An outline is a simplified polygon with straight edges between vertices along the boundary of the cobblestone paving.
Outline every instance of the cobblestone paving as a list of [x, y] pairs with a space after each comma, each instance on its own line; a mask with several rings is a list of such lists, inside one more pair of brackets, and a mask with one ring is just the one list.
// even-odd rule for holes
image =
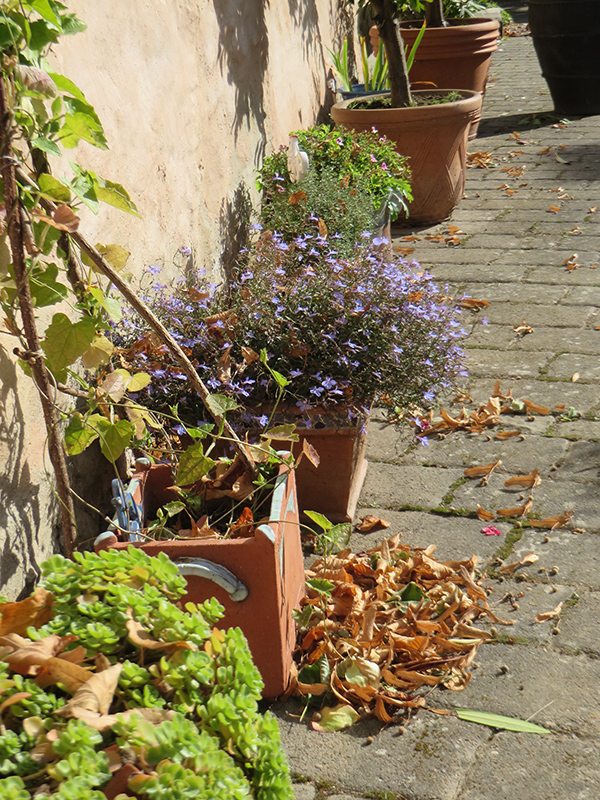
[[[492, 437], [456, 434], [416, 449], [405, 432], [375, 421], [370, 434], [370, 465], [360, 510], [382, 514], [415, 545], [437, 544], [441, 556], [466, 557], [476, 551], [489, 574], [493, 602], [511, 594], [515, 607], [505, 602], [498, 609], [516, 624], [499, 630], [496, 643], [481, 648], [472, 682], [463, 693], [437, 692], [437, 705], [462, 706], [533, 719], [554, 731], [551, 737], [496, 732], [452, 718], [421, 714], [403, 731], [369, 721], [339, 734], [319, 735], [297, 721], [289, 704], [276, 708], [297, 785], [297, 800], [376, 798], [383, 800], [554, 800], [596, 800], [600, 795], [600, 501], [600, 290], [600, 183], [600, 129], [598, 117], [564, 123], [551, 113], [551, 103], [529, 38], [505, 39], [495, 58], [479, 137], [469, 150], [490, 152], [494, 167], [468, 170], [466, 197], [449, 223], [460, 228], [461, 245], [453, 247], [422, 238], [414, 244], [416, 258], [455, 291], [491, 301], [480, 313], [465, 312], [471, 333], [467, 343], [472, 398], [485, 401], [497, 379], [515, 394], [551, 407], [562, 402], [582, 416], [565, 422], [556, 416], [510, 417], [525, 433], [523, 440], [495, 441]], [[571, 529], [545, 532], [499, 524], [503, 537], [485, 538], [474, 512], [478, 503], [489, 509], [516, 505], [517, 497], [503, 488], [506, 476], [539, 468], [543, 483], [533, 491], [533, 512], [542, 517], [572, 509]], [[497, 555], [515, 560], [532, 551], [540, 560], [507, 581], [494, 578]], [[465, 466], [502, 458], [503, 465], [483, 488], [462, 478]], [[560, 623], [534, 623], [536, 613], [552, 609], [564, 602]], [[372, 545], [378, 536], [355, 534], [352, 545], [361, 549]], [[534, 331], [519, 340], [512, 328], [525, 321]], [[581, 266], [568, 272], [564, 264], [571, 258]], [[447, 231], [447, 223], [417, 235]]]

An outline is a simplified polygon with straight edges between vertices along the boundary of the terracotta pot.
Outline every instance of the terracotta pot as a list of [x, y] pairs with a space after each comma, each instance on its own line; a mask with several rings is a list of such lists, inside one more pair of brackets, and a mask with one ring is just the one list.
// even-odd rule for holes
[[296, 429], [301, 441], [294, 444], [293, 451], [296, 456], [302, 452], [302, 440], [306, 439], [316, 450], [320, 458], [319, 467], [314, 467], [307, 458], [303, 458], [296, 470], [297, 495], [300, 512], [310, 510], [322, 513], [332, 522], [347, 522], [353, 520], [360, 493], [365, 479], [368, 464], [365, 457], [366, 449], [366, 430], [359, 426], [352, 427]]
[[600, 92], [598, 88], [600, 80], [600, 5], [597, 0], [529, 0], [529, 23], [533, 41], [543, 75], [548, 84], [555, 110], [559, 113], [567, 116], [592, 115], [600, 113]]
[[[409, 205], [409, 217], [412, 223], [435, 223], [446, 219], [461, 199], [464, 191], [468, 129], [481, 107], [481, 95], [475, 91], [460, 90], [461, 100], [442, 104], [413, 106], [408, 108], [358, 109], [351, 108], [352, 100], [333, 105], [331, 115], [336, 124], [359, 131], [367, 131], [374, 127], [396, 143], [397, 152], [409, 157], [409, 163], [412, 173], [413, 202]], [[413, 95], [432, 94], [425, 91], [416, 91]]]
[[[440, 89], [453, 88], [465, 89], [478, 92], [483, 96], [485, 90], [492, 53], [497, 49], [500, 26], [498, 20], [490, 19], [470, 18], [472, 19], [449, 20], [449, 26], [444, 28], [428, 28], [420, 42], [410, 74], [411, 82], [430, 81]], [[411, 47], [418, 34], [420, 25], [416, 28], [405, 22], [400, 25], [401, 34], [406, 47]], [[481, 112], [480, 108], [471, 123], [469, 139], [475, 138], [480, 120]]]
[[[224, 607], [226, 612], [218, 626], [222, 628], [239, 626], [247, 637], [251, 652], [265, 684], [263, 695], [267, 698], [278, 697], [288, 686], [296, 633], [292, 614], [304, 593], [304, 566], [301, 546], [294, 472], [282, 465], [273, 493], [269, 522], [258, 527], [254, 536], [234, 539], [183, 539], [133, 543], [152, 556], [164, 551], [177, 565], [181, 573], [187, 577], [188, 593], [183, 600], [198, 603], [214, 595]], [[158, 507], [173, 499], [167, 488], [174, 482], [171, 468], [166, 465], [155, 465], [133, 477], [134, 500], [142, 506], [145, 520], [152, 517]], [[108, 545], [120, 548], [130, 546], [130, 542], [113, 544], [108, 539]], [[107, 545], [105, 539], [97, 543], [97, 549]]]

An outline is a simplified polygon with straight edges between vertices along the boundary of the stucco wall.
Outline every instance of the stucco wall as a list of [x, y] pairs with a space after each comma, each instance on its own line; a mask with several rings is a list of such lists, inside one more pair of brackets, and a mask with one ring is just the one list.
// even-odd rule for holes
[[[253, 199], [255, 171], [265, 153], [285, 142], [290, 129], [309, 125], [326, 112], [327, 48], [339, 40], [338, 0], [72, 0], [70, 6], [89, 26], [85, 33], [63, 39], [54, 56], [54, 68], [75, 80], [95, 107], [104, 125], [111, 149], [105, 152], [84, 145], [74, 154], [81, 164], [125, 185], [141, 211], [140, 220], [106, 207], [98, 218], [86, 213], [81, 230], [94, 242], [120, 243], [133, 253], [128, 267], [136, 277], [150, 263], [162, 262], [173, 270], [173, 255], [181, 245], [192, 247], [195, 263], [215, 272], [234, 254], [248, 198]], [[44, 432], [37, 398], [15, 364], [9, 337], [0, 337], [0, 592], [13, 596], [22, 591], [25, 579], [33, 579], [38, 558], [51, 552], [56, 513], [50, 476], [45, 474]]]

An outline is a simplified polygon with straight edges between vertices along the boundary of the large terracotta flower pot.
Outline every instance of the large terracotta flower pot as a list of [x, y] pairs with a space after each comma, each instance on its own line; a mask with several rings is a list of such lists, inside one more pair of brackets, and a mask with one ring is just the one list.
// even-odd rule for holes
[[[455, 102], [413, 106], [406, 108], [352, 108], [352, 100], [333, 105], [331, 115], [336, 124], [358, 131], [367, 131], [374, 128], [395, 142], [397, 151], [408, 157], [412, 175], [413, 202], [409, 205], [409, 217], [412, 223], [437, 223], [447, 218], [460, 200], [464, 192], [468, 131], [481, 106], [481, 95], [476, 91], [460, 90], [461, 99]], [[413, 92], [413, 96], [432, 93], [423, 90]]]
[[534, 44], [543, 75], [548, 84], [555, 110], [563, 115], [587, 115], [600, 114], [600, 2], [596, 0], [529, 0], [529, 23]]
[[[296, 635], [295, 625], [292, 614], [304, 594], [304, 566], [301, 546], [294, 472], [282, 465], [274, 488], [268, 523], [258, 525], [254, 536], [234, 539], [180, 539], [134, 543], [151, 556], [163, 552], [173, 560], [187, 579], [188, 593], [184, 600], [198, 603], [214, 595], [225, 608], [225, 615], [218, 625], [223, 628], [239, 626], [245, 634], [256, 665], [264, 681], [264, 697], [273, 698], [283, 693], [288, 686]], [[134, 475], [131, 485], [133, 498], [142, 508], [144, 521], [153, 518], [157, 508], [174, 498], [169, 489], [173, 482], [172, 469], [167, 465], [156, 465]], [[131, 543], [109, 541], [103, 534], [96, 543], [96, 550], [105, 546], [128, 547]]]
[[[497, 49], [500, 25], [496, 19], [466, 19], [448, 20], [448, 27], [440, 28], [427, 28], [418, 48], [410, 74], [411, 82], [430, 81], [440, 89], [451, 88], [467, 89], [478, 92], [483, 96], [486, 85], [492, 53]], [[410, 48], [418, 35], [421, 23], [403, 22], [400, 27], [402, 38], [406, 47]], [[470, 126], [469, 138], [475, 138], [479, 124], [481, 113], [479, 109]]]

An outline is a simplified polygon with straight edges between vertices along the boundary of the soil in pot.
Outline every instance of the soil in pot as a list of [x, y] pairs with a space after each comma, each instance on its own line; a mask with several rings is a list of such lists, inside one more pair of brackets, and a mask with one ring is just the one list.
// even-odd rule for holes
[[548, 84], [555, 110], [560, 114], [577, 116], [600, 114], [600, 2], [596, 0], [529, 0], [529, 23], [534, 44], [543, 75]]
[[[410, 74], [411, 82], [431, 81], [439, 88], [455, 88], [475, 91], [484, 94], [492, 55], [497, 48], [499, 33], [499, 22], [493, 18], [448, 19], [448, 28], [428, 28], [420, 42]], [[419, 32], [421, 23], [403, 22], [400, 28], [405, 47], [411, 48]], [[480, 110], [473, 119], [469, 133], [469, 139], [475, 138], [481, 117]]]
[[[461, 90], [459, 100], [431, 105], [416, 105], [406, 108], [356, 108], [357, 101], [346, 101], [332, 106], [331, 115], [336, 124], [359, 132], [375, 128], [395, 142], [397, 151], [409, 157], [409, 163], [412, 173], [413, 202], [409, 205], [409, 216], [411, 223], [437, 223], [447, 218], [460, 200], [464, 192], [467, 143], [469, 128], [481, 108], [481, 96], [478, 92]], [[433, 93], [421, 90], [413, 93], [414, 98]]]

